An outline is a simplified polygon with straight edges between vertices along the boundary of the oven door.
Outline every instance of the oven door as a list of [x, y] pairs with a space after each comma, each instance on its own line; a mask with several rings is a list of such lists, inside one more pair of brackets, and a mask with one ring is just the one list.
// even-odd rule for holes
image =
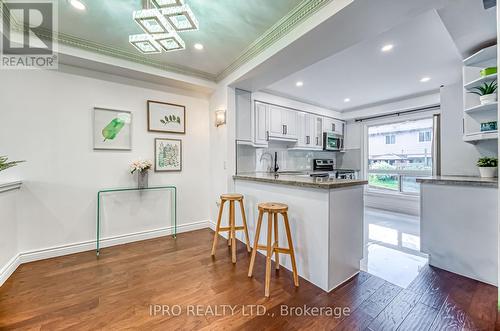
[[323, 149], [329, 151], [338, 151], [342, 149], [343, 145], [343, 139], [338, 135], [330, 133], [325, 132], [323, 135]]

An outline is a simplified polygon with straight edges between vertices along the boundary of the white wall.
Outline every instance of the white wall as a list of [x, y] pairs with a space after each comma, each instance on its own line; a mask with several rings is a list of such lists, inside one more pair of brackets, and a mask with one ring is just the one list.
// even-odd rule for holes
[[[88, 71], [66, 68], [73, 73], [58, 71], [3, 71], [0, 83], [0, 154], [7, 154], [13, 159], [24, 159], [28, 162], [8, 171], [10, 176], [14, 175], [24, 181], [23, 189], [19, 192], [22, 205], [18, 208], [19, 252], [27, 252], [82, 243], [88, 249], [96, 235], [96, 194], [98, 189], [120, 187], [135, 187], [137, 179], [129, 173], [129, 163], [136, 158], [154, 159], [154, 137], [183, 139], [183, 171], [176, 173], [150, 173], [150, 186], [173, 184], [178, 188], [178, 223], [180, 230], [205, 227], [210, 216], [208, 203], [210, 170], [209, 165], [209, 101], [199, 96], [191, 96], [160, 86], [154, 86]], [[158, 192], [154, 193], [131, 193], [115, 194], [104, 200], [102, 237], [114, 237], [144, 231], [167, 230], [171, 224], [166, 201], [168, 194]], [[133, 145], [131, 152], [109, 151], [94, 151], [92, 144], [92, 114], [94, 106], [133, 111]], [[186, 105], [186, 135], [151, 133], [147, 131], [146, 103], [148, 99]]]
[[[211, 97], [210, 102], [209, 132], [210, 138], [209, 151], [210, 149], [210, 161], [209, 165], [210, 173], [209, 182], [210, 180], [209, 204], [211, 219], [214, 220], [217, 218], [218, 209], [217, 205], [220, 195], [230, 191], [229, 186], [232, 174], [229, 169], [230, 164], [228, 154], [230, 143], [228, 136], [230, 123], [234, 121], [232, 112], [228, 105], [228, 86], [220, 85]], [[226, 110], [226, 125], [215, 127], [215, 112], [218, 110]]]

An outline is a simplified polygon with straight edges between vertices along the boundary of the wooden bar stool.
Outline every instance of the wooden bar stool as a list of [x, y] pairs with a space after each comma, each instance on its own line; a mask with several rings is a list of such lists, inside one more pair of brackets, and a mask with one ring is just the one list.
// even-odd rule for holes
[[[258, 204], [259, 214], [256, 230], [255, 238], [249, 269], [248, 276], [251, 277], [253, 270], [256, 254], [258, 249], [262, 250], [266, 250], [267, 254], [266, 261], [265, 292], [265, 296], [269, 298], [271, 274], [271, 259], [273, 252], [275, 255], [275, 265], [276, 269], [279, 269], [279, 253], [289, 254], [291, 259], [292, 268], [294, 283], [297, 288], [299, 285], [294, 252], [289, 223], [287, 212], [289, 207], [286, 204], [270, 202]], [[288, 244], [288, 248], [282, 248], [278, 246], [278, 214], [283, 215]], [[261, 227], [264, 213], [268, 213], [267, 246], [259, 245], [259, 240]], [[273, 224], [274, 220], [274, 241], [271, 245], [272, 240]]]
[[[248, 252], [251, 251], [249, 243], [249, 237], [247, 227], [246, 217], [244, 209], [243, 198], [243, 194], [231, 193], [229, 194], [224, 194], [220, 196], [221, 201], [220, 206], [216, 228], [214, 236], [214, 240], [211, 255], [214, 256], [217, 244], [218, 237], [219, 233], [227, 231], [229, 232], [228, 239], [228, 246], [231, 246], [232, 252], [232, 262], [236, 264], [236, 241], [235, 234], [237, 230], [243, 230], [246, 238], [246, 244]], [[223, 212], [223, 208], [226, 201], [229, 201], [229, 227], [221, 227], [221, 221]], [[241, 226], [235, 226], [235, 201], [239, 202], [242, 217], [243, 225]]]

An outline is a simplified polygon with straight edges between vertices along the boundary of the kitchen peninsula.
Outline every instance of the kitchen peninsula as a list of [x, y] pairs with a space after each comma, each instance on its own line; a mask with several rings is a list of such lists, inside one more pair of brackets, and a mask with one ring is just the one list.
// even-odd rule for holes
[[[247, 213], [247, 217], [251, 240], [255, 233], [255, 223], [257, 219], [257, 204], [266, 201], [273, 201], [285, 203], [289, 206], [289, 219], [295, 251], [299, 275], [326, 291], [330, 291], [359, 272], [360, 261], [363, 257], [363, 195], [365, 180], [338, 179], [328, 178], [313, 178], [306, 174], [247, 173], [235, 175], [235, 191], [244, 194]], [[284, 255], [280, 260], [280, 264], [291, 270], [291, 263], [288, 256]], [[284, 236], [279, 239], [281, 245], [286, 247]], [[264, 231], [259, 238], [266, 238]], [[280, 233], [284, 233], [284, 229], [280, 229]], [[282, 221], [278, 226], [283, 227]]]
[[421, 197], [421, 251], [429, 255], [429, 264], [445, 270], [497, 286], [498, 278], [498, 178], [467, 177], [461, 176], [436, 176], [416, 179], [420, 183]]

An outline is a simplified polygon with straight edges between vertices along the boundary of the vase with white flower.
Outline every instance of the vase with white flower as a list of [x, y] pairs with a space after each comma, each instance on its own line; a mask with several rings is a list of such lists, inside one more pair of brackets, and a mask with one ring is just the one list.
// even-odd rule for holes
[[131, 174], [138, 173], [138, 187], [139, 189], [143, 189], [148, 188], [148, 173], [149, 171], [152, 167], [153, 166], [151, 161], [147, 160], [135, 160], [137, 161], [133, 161], [130, 168]]

